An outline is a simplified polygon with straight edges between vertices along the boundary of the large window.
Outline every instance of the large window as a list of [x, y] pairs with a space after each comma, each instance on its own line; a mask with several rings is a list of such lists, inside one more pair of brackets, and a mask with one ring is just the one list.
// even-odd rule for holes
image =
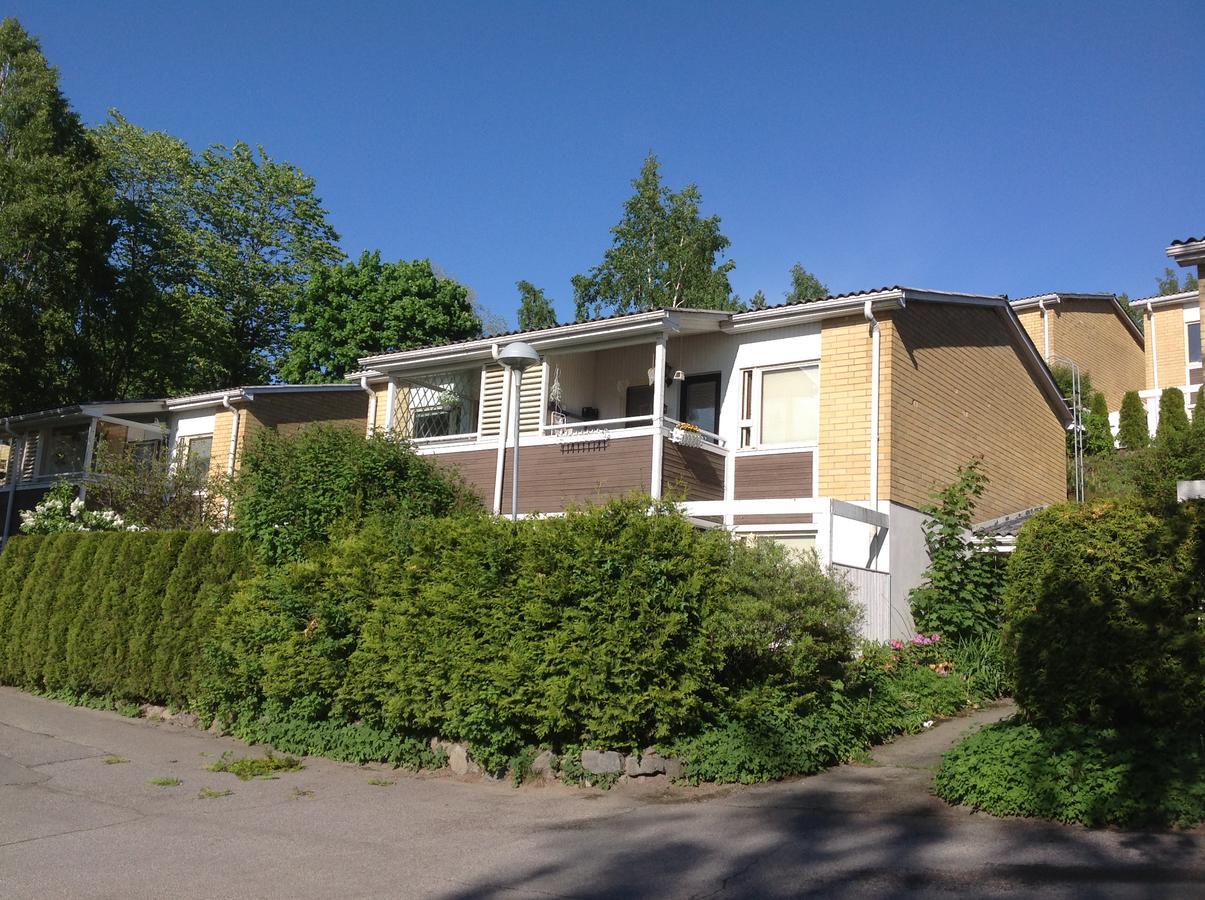
[[192, 437], [187, 440], [185, 455], [185, 464], [188, 469], [195, 477], [204, 478], [208, 475], [211, 460], [213, 440], [212, 434]]
[[682, 382], [680, 409], [679, 417], [681, 421], [690, 423], [706, 431], [718, 434], [720, 401], [721, 377], [719, 373], [689, 376]]
[[815, 364], [801, 364], [784, 367], [749, 370], [742, 373], [742, 405], [741, 446], [758, 447], [814, 444], [818, 441], [819, 419], [819, 367]]
[[420, 440], [476, 434], [477, 428], [481, 375], [480, 368], [438, 373], [407, 378], [398, 382], [393, 425], [395, 431], [402, 436]]
[[89, 431], [88, 426], [55, 429], [51, 432], [47, 455], [43, 463], [41, 475], [52, 475], [77, 474], [83, 470]]

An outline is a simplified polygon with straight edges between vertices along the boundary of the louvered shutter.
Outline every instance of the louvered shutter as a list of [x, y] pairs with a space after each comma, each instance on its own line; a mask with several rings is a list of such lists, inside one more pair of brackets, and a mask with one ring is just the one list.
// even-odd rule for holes
[[35, 478], [40, 432], [31, 432], [26, 435], [23, 446], [21, 465], [21, 481], [28, 481]]
[[544, 366], [530, 368], [524, 375], [521, 386], [520, 403], [520, 431], [524, 433], [539, 432], [543, 419], [543, 394]]
[[496, 436], [500, 434], [505, 380], [505, 371], [501, 365], [485, 366], [482, 377], [479, 435], [484, 436]]

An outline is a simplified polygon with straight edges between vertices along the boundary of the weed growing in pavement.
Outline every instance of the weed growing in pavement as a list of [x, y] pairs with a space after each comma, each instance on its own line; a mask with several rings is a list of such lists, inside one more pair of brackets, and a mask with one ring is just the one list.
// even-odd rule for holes
[[300, 799], [314, 796], [314, 791], [306, 789], [294, 788], [292, 794], [292, 799]]
[[198, 793], [198, 799], [212, 799], [230, 796], [233, 792], [230, 790], [215, 790], [204, 786]]
[[247, 757], [233, 758], [230, 752], [225, 752], [219, 760], [206, 766], [209, 771], [218, 772], [228, 772], [245, 781], [255, 778], [274, 778], [277, 772], [300, 770], [304, 767], [298, 758], [291, 756], [276, 756], [269, 750], [265, 757]]
[[179, 778], [167, 776], [163, 776], [149, 779], [150, 784], [163, 787], [171, 787], [178, 786], [183, 783]]
[[102, 762], [108, 765], [127, 763], [130, 761], [126, 758], [115, 755], [110, 755], [103, 758]]
[[395, 781], [377, 777], [373, 777], [368, 780], [368, 784], [376, 786], [391, 786], [395, 784]]

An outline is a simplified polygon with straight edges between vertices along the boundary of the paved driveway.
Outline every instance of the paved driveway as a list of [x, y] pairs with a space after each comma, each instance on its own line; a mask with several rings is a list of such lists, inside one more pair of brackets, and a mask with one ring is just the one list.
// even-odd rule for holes
[[[946, 807], [928, 795], [929, 764], [957, 733], [1000, 712], [946, 724], [878, 751], [876, 766], [847, 767], [796, 782], [748, 788], [694, 790], [660, 785], [607, 792], [465, 781], [307, 759], [305, 769], [267, 781], [240, 782], [231, 775], [207, 772], [203, 765], [226, 751], [247, 752], [238, 742], [193, 730], [64, 706], [0, 687], [0, 897], [398, 897], [891, 897], [907, 894], [952, 896], [1205, 897], [1205, 834], [1092, 831], [989, 817]], [[150, 778], [180, 778], [177, 787], [154, 786]], [[231, 794], [203, 799], [202, 788]]]

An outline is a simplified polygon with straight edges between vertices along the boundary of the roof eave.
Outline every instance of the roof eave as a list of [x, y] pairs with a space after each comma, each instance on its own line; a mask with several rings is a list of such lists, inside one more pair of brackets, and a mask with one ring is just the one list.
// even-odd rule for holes
[[1166, 254], [1181, 266], [1200, 265], [1205, 265], [1205, 239], [1174, 243], [1166, 249]]

